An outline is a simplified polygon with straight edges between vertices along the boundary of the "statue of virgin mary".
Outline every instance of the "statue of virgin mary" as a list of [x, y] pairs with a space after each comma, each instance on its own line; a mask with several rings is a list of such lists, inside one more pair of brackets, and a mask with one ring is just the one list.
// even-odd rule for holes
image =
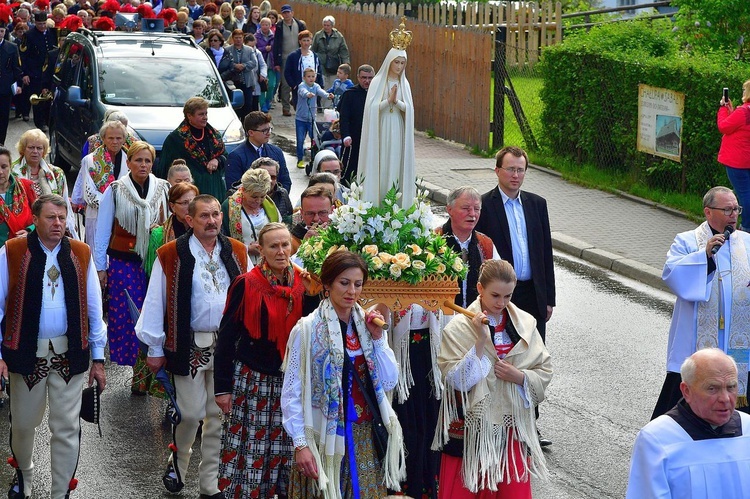
[[406, 30], [404, 25], [405, 17], [398, 28], [390, 33], [390, 38], [392, 46], [368, 89], [364, 113], [361, 146], [359, 156], [359, 167], [363, 177], [363, 200], [379, 205], [390, 188], [395, 184], [402, 194], [400, 205], [406, 208], [413, 204], [416, 194], [416, 187], [414, 141], [414, 108], [410, 86], [405, 74], [407, 59], [406, 49], [411, 41], [411, 32]]

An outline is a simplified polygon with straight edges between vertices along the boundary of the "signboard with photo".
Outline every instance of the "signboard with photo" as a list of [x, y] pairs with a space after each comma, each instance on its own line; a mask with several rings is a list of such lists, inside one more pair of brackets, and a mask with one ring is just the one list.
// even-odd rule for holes
[[637, 150], [676, 161], [681, 163], [681, 139], [684, 104], [684, 94], [676, 91], [639, 84], [639, 91], [638, 111], [639, 118], [637, 140]]

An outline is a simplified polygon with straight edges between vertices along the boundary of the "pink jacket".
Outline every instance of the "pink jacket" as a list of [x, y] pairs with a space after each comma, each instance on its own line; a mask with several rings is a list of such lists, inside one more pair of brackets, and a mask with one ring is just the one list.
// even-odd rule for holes
[[719, 131], [723, 134], [718, 156], [719, 163], [729, 167], [743, 169], [750, 169], [750, 103], [744, 103], [743, 105], [736, 107], [730, 115], [729, 109], [725, 106], [720, 107], [717, 114], [717, 123]]

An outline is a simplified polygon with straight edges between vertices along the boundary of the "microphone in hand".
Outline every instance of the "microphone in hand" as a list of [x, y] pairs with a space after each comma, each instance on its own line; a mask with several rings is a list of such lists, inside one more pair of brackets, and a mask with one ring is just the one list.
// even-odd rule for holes
[[[733, 226], [729, 225], [726, 225], [723, 234], [725, 241], [726, 242], [734, 231], [735, 230]], [[713, 246], [711, 250], [711, 254], [714, 255], [716, 254], [723, 244], [721, 245], [718, 244]]]

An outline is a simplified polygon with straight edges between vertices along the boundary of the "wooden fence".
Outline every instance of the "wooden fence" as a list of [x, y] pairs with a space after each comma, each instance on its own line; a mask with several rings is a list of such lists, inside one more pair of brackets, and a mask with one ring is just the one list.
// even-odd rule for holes
[[441, 26], [456, 27], [472, 27], [488, 30], [494, 33], [498, 25], [508, 28], [506, 62], [510, 65], [532, 65], [537, 62], [543, 47], [558, 43], [562, 41], [561, 4], [549, 2], [540, 3], [534, 2], [508, 2], [503, 5], [472, 2], [456, 5], [443, 3], [430, 5], [422, 4], [414, 7], [409, 3], [376, 3], [354, 4], [352, 8], [359, 11], [384, 15], [409, 15], [421, 21]]
[[[406, 74], [411, 84], [415, 109], [415, 127], [420, 130], [430, 130], [440, 137], [485, 150], [489, 148], [490, 118], [490, 77], [493, 37], [489, 32], [467, 27], [438, 26], [408, 18], [405, 27], [413, 32], [413, 42], [407, 50], [408, 56]], [[345, 37], [351, 53], [352, 79], [356, 84], [356, 68], [363, 63], [371, 64], [377, 72], [390, 47], [388, 35], [401, 21], [395, 16], [364, 12], [360, 9], [341, 7], [296, 1], [293, 5], [295, 17], [304, 20], [313, 33], [321, 29], [323, 16], [334, 15], [337, 27]]]

